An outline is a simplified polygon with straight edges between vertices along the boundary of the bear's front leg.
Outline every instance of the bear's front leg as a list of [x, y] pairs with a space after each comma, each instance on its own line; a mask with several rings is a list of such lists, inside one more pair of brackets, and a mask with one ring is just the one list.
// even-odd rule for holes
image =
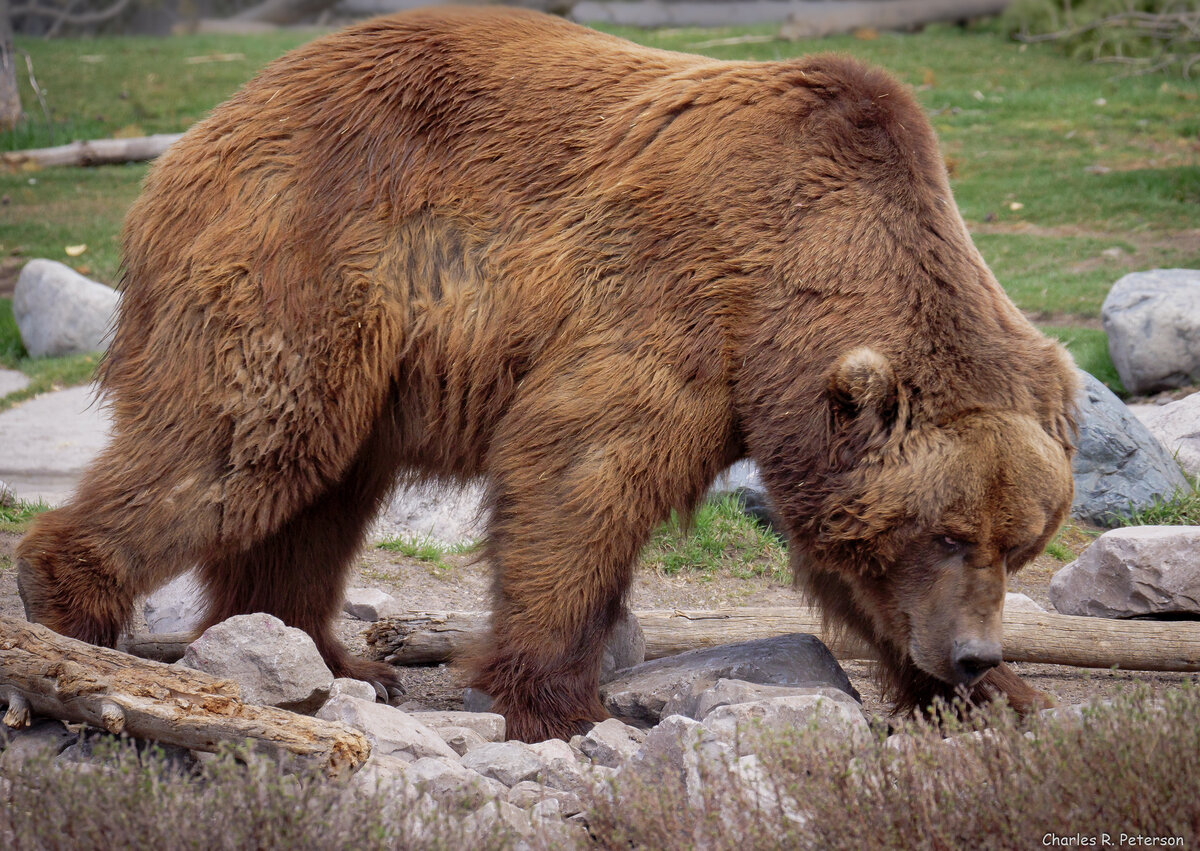
[[569, 737], [607, 716], [597, 694], [602, 648], [621, 609], [637, 555], [654, 527], [675, 509], [690, 510], [731, 455], [728, 385], [715, 372], [709, 382], [683, 378], [672, 368], [619, 346], [615, 350], [574, 352], [524, 379], [521, 392], [496, 435], [489, 458], [491, 515], [487, 553], [496, 573], [492, 637], [469, 661], [474, 686], [494, 697], [494, 710], [507, 716], [507, 737], [529, 741]]

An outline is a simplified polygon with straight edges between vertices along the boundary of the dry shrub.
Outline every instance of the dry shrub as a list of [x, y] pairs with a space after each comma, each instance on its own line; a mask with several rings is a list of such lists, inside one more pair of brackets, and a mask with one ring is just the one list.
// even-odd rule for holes
[[591, 826], [600, 847], [674, 849], [707, 848], [886, 849], [1035, 848], [1053, 844], [1056, 837], [1093, 837], [1098, 848], [1107, 833], [1113, 847], [1122, 848], [1121, 836], [1155, 837], [1189, 849], [1200, 839], [1200, 690], [1193, 686], [1152, 695], [1145, 690], [1127, 694], [1107, 705], [1046, 715], [1021, 723], [1004, 707], [994, 707], [961, 722], [946, 715], [939, 726], [914, 722], [904, 725], [902, 735], [855, 752], [848, 743], [820, 738], [811, 730], [760, 739], [757, 750], [768, 793], [755, 797], [728, 770], [710, 765], [700, 785], [690, 792], [666, 774], [623, 779], [592, 803]]
[[0, 847], [45, 851], [131, 848], [176, 849], [314, 849], [375, 849], [424, 848], [449, 850], [511, 848], [518, 838], [504, 829], [480, 830], [455, 806], [430, 807], [394, 787], [370, 792], [244, 751], [230, 751], [199, 766], [165, 757], [162, 751], [125, 742], [98, 748], [102, 764], [55, 763], [47, 754], [22, 761], [0, 759]]

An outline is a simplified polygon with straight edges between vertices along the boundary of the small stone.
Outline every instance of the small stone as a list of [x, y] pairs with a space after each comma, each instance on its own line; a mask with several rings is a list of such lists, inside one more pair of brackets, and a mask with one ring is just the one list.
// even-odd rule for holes
[[627, 608], [623, 608], [621, 614], [617, 619], [602, 651], [600, 682], [604, 683], [612, 679], [616, 672], [632, 667], [645, 661], [645, 641], [642, 629], [635, 615]]
[[451, 749], [461, 756], [471, 750], [489, 743], [488, 740], [479, 735], [475, 730], [467, 728], [446, 726], [433, 728], [442, 738]]
[[458, 756], [435, 731], [417, 721], [407, 713], [387, 705], [340, 695], [326, 702], [317, 714], [318, 718], [340, 722], [363, 732], [372, 747], [372, 754], [394, 756], [409, 762], [414, 762], [423, 757], [445, 757], [455, 761]]
[[11, 767], [34, 757], [57, 756], [79, 739], [79, 735], [69, 730], [60, 720], [41, 720], [22, 730], [15, 730], [0, 726], [0, 745], [4, 745], [0, 753], [0, 766]]
[[513, 786], [509, 793], [508, 798], [509, 802], [523, 809], [532, 809], [543, 801], [555, 800], [558, 811], [558, 817], [568, 817], [583, 811], [583, 803], [578, 794], [545, 786], [535, 781], [523, 781]]
[[615, 768], [621, 766], [639, 750], [646, 737], [645, 732], [626, 724], [615, 718], [610, 718], [594, 726], [581, 737], [580, 750], [595, 763]]
[[493, 704], [493, 700], [491, 696], [479, 690], [472, 687], [464, 688], [463, 697], [464, 710], [473, 713], [489, 713]]
[[529, 745], [529, 750], [542, 762], [538, 774], [538, 780], [548, 788], [563, 791], [584, 794], [591, 788], [591, 781], [580, 763], [581, 756], [566, 743], [556, 738]]
[[199, 627], [203, 619], [205, 607], [205, 599], [197, 576], [194, 571], [187, 571], [148, 595], [143, 603], [143, 612], [150, 634], [158, 634], [191, 632]]
[[1046, 609], [1028, 596], [1022, 593], [1008, 592], [1005, 597], [1004, 612], [1035, 612], [1045, 613]]
[[371, 622], [375, 622], [397, 610], [398, 604], [395, 598], [379, 589], [367, 588], [351, 588], [346, 590], [343, 606], [344, 612], [360, 620]]
[[341, 696], [345, 696], [369, 702], [374, 702], [378, 696], [374, 687], [370, 682], [347, 678], [335, 678], [330, 688], [330, 699]]
[[429, 793], [441, 804], [474, 809], [488, 801], [507, 796], [508, 791], [503, 785], [461, 765], [456, 761], [450, 759], [425, 757], [411, 763], [406, 778], [422, 792]]
[[490, 743], [470, 751], [461, 758], [462, 765], [485, 776], [496, 780], [507, 787], [511, 787], [522, 781], [535, 779], [543, 767], [543, 761], [526, 743], [515, 741]]
[[299, 712], [310, 712], [326, 701], [334, 678], [309, 635], [303, 631], [286, 625], [276, 617], [263, 613], [235, 616], [211, 627], [187, 647], [181, 665], [237, 682], [246, 703], [277, 706]]
[[780, 733], [810, 729], [819, 731], [822, 736], [830, 736], [851, 741], [857, 747], [863, 747], [871, 741], [870, 728], [859, 704], [840, 691], [829, 689], [825, 695], [798, 695], [769, 698], [748, 703], [733, 704], [717, 707], [704, 718], [703, 725], [721, 740], [735, 749], [740, 757], [749, 753], [759, 732]]
[[432, 728], [450, 727], [471, 729], [488, 742], [504, 742], [506, 726], [504, 716], [495, 713], [445, 710], [446, 711], [423, 711], [411, 713], [416, 719]]

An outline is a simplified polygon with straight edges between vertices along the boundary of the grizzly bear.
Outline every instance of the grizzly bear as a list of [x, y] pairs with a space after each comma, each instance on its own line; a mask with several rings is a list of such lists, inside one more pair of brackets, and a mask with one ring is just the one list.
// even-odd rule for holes
[[757, 460], [785, 529], [800, 579], [833, 617], [876, 645], [898, 704], [919, 707], [940, 694], [1030, 704], [1037, 695], [1001, 665], [1000, 632], [1006, 577], [1040, 552], [1071, 504], [1074, 374], [1070, 360], [1014, 308], [973, 246], [952, 198], [934, 134], [910, 93], [886, 74], [828, 54], [778, 62], [733, 62], [653, 50], [532, 12], [452, 8], [380, 18], [320, 39], [281, 58], [177, 142], [151, 170], [124, 227], [124, 301], [100, 378], [114, 417], [114, 435], [67, 505], [38, 518], [18, 548], [20, 588], [29, 616], [67, 635], [111, 646], [129, 619], [135, 598], [196, 564], [208, 592], [207, 624], [259, 610], [309, 631], [335, 674], [396, 685], [394, 668], [350, 657], [331, 634], [349, 565], [377, 508], [397, 481], [485, 479], [489, 488], [486, 558], [496, 570], [492, 636], [469, 661], [474, 685], [492, 695], [514, 739], [561, 738], [606, 715], [596, 695], [600, 654], [647, 536], [673, 510], [689, 512], [721, 469], [744, 456]]

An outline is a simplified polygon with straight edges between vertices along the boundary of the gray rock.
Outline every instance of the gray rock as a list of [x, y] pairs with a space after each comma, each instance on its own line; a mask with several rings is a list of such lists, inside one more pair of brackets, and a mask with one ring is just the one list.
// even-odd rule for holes
[[104, 350], [106, 345], [105, 336], [118, 306], [119, 296], [115, 290], [84, 277], [63, 264], [50, 260], [36, 259], [28, 262], [20, 273], [13, 295], [13, 312], [25, 347], [32, 357], [58, 356]]
[[856, 747], [863, 747], [872, 740], [869, 725], [858, 702], [836, 689], [824, 689], [825, 694], [794, 695], [774, 697], [746, 703], [730, 704], [714, 708], [704, 719], [703, 725], [742, 756], [753, 751], [756, 738], [762, 733], [781, 734], [808, 729], [814, 730], [824, 737], [830, 736], [850, 740]]
[[1193, 476], [1200, 476], [1200, 393], [1194, 393], [1182, 399], [1160, 406], [1145, 406], [1136, 413], [1139, 419], [1187, 473]]
[[509, 802], [523, 809], [532, 809], [543, 802], [552, 800], [557, 804], [559, 817], [568, 817], [583, 811], [583, 804], [579, 794], [545, 786], [535, 781], [523, 781], [512, 787], [508, 795]]
[[616, 785], [619, 790], [624, 778], [631, 774], [656, 785], [667, 783], [678, 784], [686, 793], [689, 802], [696, 806], [701, 804], [706, 774], [730, 769], [735, 759], [733, 750], [710, 730], [694, 720], [675, 715], [669, 716], [648, 732], [645, 742], [636, 754], [617, 772]]
[[396, 599], [382, 590], [370, 588], [351, 588], [346, 590], [343, 606], [343, 611], [348, 614], [363, 621], [375, 622], [399, 609]]
[[472, 687], [466, 687], [463, 693], [463, 700], [464, 710], [471, 713], [490, 713], [493, 702], [492, 697], [486, 693]]
[[1079, 398], [1079, 447], [1073, 461], [1075, 492], [1072, 516], [1098, 525], [1111, 526], [1116, 518], [1171, 497], [1178, 491], [1187, 487], [1187, 482], [1178, 465], [1164, 448], [1109, 389], [1091, 375], [1081, 372], [1083, 384]]
[[646, 737], [645, 732], [626, 724], [615, 718], [610, 718], [595, 725], [581, 737], [580, 750], [595, 763], [615, 768], [619, 767], [639, 750]]
[[309, 635], [302, 630], [287, 626], [276, 617], [263, 613], [234, 616], [211, 627], [187, 647], [181, 665], [238, 682], [244, 700], [249, 703], [271, 705], [300, 712], [311, 712], [326, 701], [334, 678]]
[[601, 689], [606, 707], [616, 717], [653, 724], [661, 717], [665, 706], [673, 697], [690, 691], [698, 693], [722, 678], [744, 680], [755, 683], [796, 686], [827, 686], [843, 691], [857, 700], [858, 696], [846, 675], [827, 648], [814, 635], [792, 634], [696, 650], [644, 663], [628, 670]]
[[1112, 530], [1099, 537], [1079, 558], [1056, 573], [1050, 583], [1049, 596], [1056, 609], [1065, 614], [1116, 618], [1146, 615], [1181, 614], [1200, 616], [1200, 526], [1141, 526]]
[[534, 825], [530, 814], [504, 800], [491, 800], [464, 818], [464, 835], [487, 835], [494, 831], [511, 832], [520, 837], [527, 838], [533, 835]]
[[504, 740], [506, 727], [504, 716], [495, 713], [462, 711], [423, 711], [412, 713], [414, 718], [434, 729], [447, 727], [471, 729], [488, 742], [499, 742]]
[[490, 743], [467, 753], [461, 759], [462, 765], [487, 777], [493, 778], [507, 787], [511, 787], [522, 781], [535, 779], [543, 767], [543, 761], [536, 752], [531, 751], [529, 745], [516, 741]]
[[548, 788], [584, 795], [591, 789], [592, 782], [579, 762], [580, 755], [565, 742], [558, 739], [552, 739], [530, 745], [529, 750], [542, 762], [537, 779]]
[[433, 728], [443, 740], [453, 751], [461, 756], [474, 749], [490, 743], [475, 731], [468, 728], [448, 726]]
[[466, 544], [483, 538], [486, 527], [486, 517], [483, 511], [484, 487], [478, 483], [462, 487], [447, 483], [431, 482], [397, 488], [377, 519], [370, 533], [371, 541], [377, 541], [394, 537], [425, 539], [447, 546]]
[[663, 710], [663, 716], [677, 714], [703, 721], [709, 713], [722, 706], [753, 702], [776, 697], [824, 695], [836, 691], [823, 687], [809, 687], [779, 686], [754, 683], [736, 679], [720, 678], [711, 686], [699, 681], [667, 702]]
[[29, 384], [29, 378], [22, 373], [14, 370], [0, 368], [0, 398], [23, 389]]
[[1025, 594], [1010, 592], [1006, 594], [1004, 606], [1004, 611], [1009, 612], [1013, 611], [1024, 612], [1046, 612], [1045, 608]]
[[609, 682], [617, 672], [641, 663], [645, 661], [645, 641], [643, 631], [635, 615], [627, 608], [623, 607], [621, 616], [616, 621], [603, 650], [601, 665], [600, 683]]
[[204, 615], [205, 599], [195, 572], [189, 570], [147, 596], [143, 603], [143, 610], [149, 633], [154, 634], [189, 632], [199, 627]]
[[341, 696], [346, 696], [365, 701], [372, 702], [376, 701], [377, 693], [373, 685], [369, 682], [348, 678], [335, 678], [331, 684], [329, 696], [330, 699]]
[[411, 764], [406, 775], [408, 781], [416, 786], [419, 791], [430, 794], [435, 800], [444, 805], [474, 809], [489, 801], [507, 797], [508, 789], [497, 781], [486, 777], [451, 759], [424, 757]]
[[1101, 319], [1109, 340], [1109, 350], [1115, 367], [1126, 389], [1132, 394], [1146, 394], [1200, 382], [1200, 271], [1185, 269], [1158, 269], [1125, 275], [1114, 284], [1102, 305]]
[[41, 720], [24, 729], [16, 730], [0, 726], [0, 765], [10, 767], [35, 757], [56, 757], [79, 739], [79, 734], [70, 731], [60, 720]]
[[391, 756], [410, 762], [426, 757], [443, 757], [455, 760], [459, 757], [441, 738], [437, 733], [408, 714], [385, 704], [362, 700], [344, 695], [326, 701], [317, 714], [318, 718], [340, 722], [363, 732], [372, 747], [372, 755]]
[[408, 781], [407, 774], [410, 763], [397, 757], [373, 752], [367, 760], [350, 779], [350, 783], [357, 789], [366, 794], [385, 793], [390, 798], [398, 797], [402, 800], [411, 797], [415, 797], [415, 790]]

